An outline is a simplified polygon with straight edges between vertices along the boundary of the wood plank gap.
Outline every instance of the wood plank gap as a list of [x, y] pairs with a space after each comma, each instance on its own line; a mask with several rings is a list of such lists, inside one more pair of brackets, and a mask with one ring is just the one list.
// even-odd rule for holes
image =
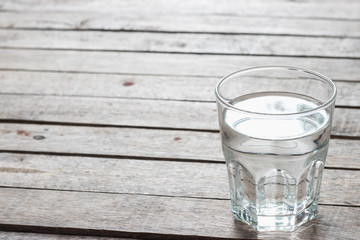
[[336, 105], [336, 108], [353, 109], [360, 109], [360, 107], [358, 106], [354, 106], [340, 105]]
[[350, 205], [336, 204], [326, 204], [322, 203], [318, 205], [327, 206], [342, 207], [350, 207], [359, 208], [360, 206], [360, 205]]
[[[216, 101], [208, 100], [200, 100], [184, 99], [160, 98], [138, 97], [132, 97], [112, 96], [108, 96], [100, 95], [102, 96], [86, 95], [80, 95], [76, 94], [72, 95], [64, 94], [53, 94], [25, 93], [14, 93], [0, 92], [0, 96], [36, 96], [34, 97], [41, 96], [61, 97], [82, 98], [103, 99], [118, 99], [139, 100], [146, 100], [157, 101], [178, 102], [190, 102], [211, 103], [216, 103]], [[360, 109], [360, 106], [337, 105], [336, 105], [336, 108], [351, 109]], [[16, 119], [14, 119], [14, 121], [19, 121]]]
[[100, 96], [80, 95], [71, 95], [61, 94], [63, 95], [55, 94], [47, 94], [27, 93], [9, 93], [5, 92], [1, 93], [0, 91], [0, 97], [1, 95], [16, 96], [43, 96], [62, 97], [66, 97], [83, 98], [87, 98], [108, 99], [126, 99], [143, 100], [164, 101], [185, 102], [193, 102], [212, 103], [216, 103], [216, 101], [206, 100], [200, 100], [180, 99], [173, 99], [153, 98], [133, 97], [110, 96]]
[[[207, 129], [198, 129], [186, 128], [164, 127], [139, 126], [125, 125], [117, 125], [105, 124], [83, 123], [65, 122], [43, 121], [30, 120], [8, 119], [0, 119], [0, 123], [4, 123], [27, 124], [45, 125], [64, 126], [68, 126], [91, 127], [95, 127], [112, 128], [116, 127], [117, 128], [122, 128], [145, 129], [162, 130], [173, 131], [180, 131], [199, 132], [220, 133], [220, 131], [219, 130]], [[350, 136], [338, 135], [332, 134], [330, 138], [333, 139], [359, 140], [360, 140], [360, 136]]]
[[51, 51], [64, 51], [87, 52], [106, 52], [129, 53], [139, 53], [172, 54], [197, 55], [223, 56], [244, 56], [265, 57], [286, 58], [290, 57], [295, 58], [304, 58], [327, 59], [336, 59], [355, 60], [359, 60], [360, 57], [346, 57], [332, 56], [310, 55], [286, 55], [264, 54], [250, 54], [242, 53], [244, 54], [238, 53], [226, 53], [204, 52], [178, 51], [159, 51], [151, 50], [153, 51], [137, 50], [133, 50], [101, 49], [89, 49], [67, 48], [43, 48], [21, 47], [1, 47], [0, 45], [0, 49], [11, 50], [18, 50]]
[[[0, 239], [2, 240], [6, 239], [6, 240], [10, 239], [17, 240], [130, 240], [130, 238], [109, 238], [105, 237], [89, 236], [66, 235], [45, 234], [41, 233], [19, 232], [5, 231], [1, 231], [0, 229]], [[139, 240], [141, 239], [137, 239], [131, 238], [133, 240]]]
[[323, 38], [346, 39], [360, 39], [360, 37], [350, 36], [344, 36], [322, 35], [297, 34], [273, 33], [265, 33], [231, 32], [220, 32], [204, 31], [200, 32], [196, 31], [181, 31], [175, 30], [177, 31], [167, 30], [153, 30], [131, 29], [112, 29], [90, 28], [69, 29], [67, 28], [38, 28], [8, 27], [0, 27], [0, 29], [13, 30], [39, 31], [69, 31], [100, 32], [125, 32], [146, 33], [181, 34], [202, 34], [206, 35], [206, 34], [229, 35], [252, 36], [273, 36], [296, 37], [300, 37]]
[[[102, 75], [126, 75], [147, 76], [158, 76], [162, 77], [166, 76], [173, 77], [189, 77], [208, 78], [210, 77], [214, 78], [218, 78], [220, 79], [225, 76], [219, 75], [207, 75], [185, 74], [157, 74], [147, 73], [125, 72], [100, 72], [78, 71], [73, 71], [53, 70], [31, 69], [20, 69], [0, 68], [0, 71], [21, 72], [25, 72], [46, 73], [60, 73], [65, 74], [63, 73], [80, 74]], [[337, 79], [332, 79], [333, 81], [338, 82], [360, 83], [360, 80]]]
[[31, 225], [27, 225], [7, 224], [0, 223], [0, 231], [17, 232], [22, 232], [47, 234], [68, 235], [84, 236], [101, 237], [127, 238], [144, 239], [161, 239], [168, 240], [166, 239], [182, 240], [186, 239], [193, 240], [200, 239], [202, 240], [221, 239], [227, 240], [231, 238], [210, 237], [198, 236], [180, 235], [170, 234], [148, 233], [136, 232], [118, 231], [112, 230], [86, 229], [77, 228], [57, 227], [51, 227]]
[[333, 139], [337, 139], [352, 140], [360, 140], [360, 135], [359, 137], [357, 136], [351, 136], [335, 135], [331, 135], [330, 138]]
[[332, 79], [332, 81], [336, 82], [340, 82], [355, 83], [360, 83], [360, 80], [356, 81], [357, 80], [344, 80], [336, 79]]
[[[64, 126], [69, 126], [90, 127], [94, 127], [112, 128], [114, 127], [119, 128], [123, 128], [146, 129], [160, 130], [175, 131], [182, 131], [199, 132], [220, 133], [220, 131], [218, 130], [206, 129], [199, 129], [181, 128], [159, 127], [144, 126], [118, 125], [104, 124], [82, 123], [64, 122], [42, 121], [29, 120], [7, 119], [0, 119], [0, 123], [4, 123], [27, 124], [47, 125]], [[330, 139], [337, 139], [356, 140], [360, 140], [360, 136], [353, 136], [335, 135], [331, 135]]]
[[[61, 189], [49, 188], [26, 187], [0, 186], [0, 188], [9, 189], [33, 190], [46, 191], [68, 192], [70, 192], [89, 193], [102, 194], [123, 195], [127, 195], [146, 196], [156, 197], [175, 198], [196, 199], [207, 199], [223, 201], [228, 201], [231, 199], [229, 198], [223, 198], [209, 197], [189, 196], [176, 195], [176, 196], [172, 195], [158, 194], [148, 194], [136, 193], [132, 193], [105, 191], [101, 191], [81, 190]], [[352, 207], [354, 205], [344, 205]], [[337, 206], [336, 204], [332, 204], [332, 205]], [[318, 204], [321, 205], [325, 205], [323, 204]]]
[[[201, 78], [216, 77], [220, 78], [224, 76], [204, 75], [184, 74], [180, 75], [176, 74], [156, 74], [146, 73], [126, 72], [120, 72], [122, 73], [116, 72], [101, 72], [81, 71], [76, 71], [52, 70], [32, 69], [23, 69], [19, 68], [15, 69], [7, 68], [0, 68], [0, 71], [4, 71], [25, 72], [36, 72], [43, 73], [41, 72], [56, 73], [65, 73], [78, 74], [82, 74], [109, 75], [127, 75], [148, 76], [157, 76], [184, 77], [203, 77]], [[347, 80], [350, 82], [355, 82], [352, 80]]]
[[220, 131], [219, 130], [207, 129], [196, 129], [186, 128], [164, 127], [155, 127], [147, 126], [117, 125], [105, 124], [83, 123], [64, 122], [44, 121], [29, 120], [9, 119], [0, 119], [0, 123], [6, 123], [27, 124], [48, 125], [65, 126], [69, 126], [90, 127], [96, 127], [111, 128], [113, 127], [120, 128], [151, 129], [158, 130], [179, 131], [201, 132], [219, 133]]
[[328, 169], [335, 170], [342, 171], [340, 170], [353, 171], [359, 171], [360, 169], [360, 168], [353, 168], [339, 167], [332, 167], [326, 166], [323, 168]]
[[[148, 157], [132, 155], [120, 155], [100, 154], [78, 153], [53, 152], [41, 151], [34, 151], [12, 150], [6, 150], [0, 149], [0, 153], [28, 154], [35, 155], [41, 155], [45, 156], [48, 155], [53, 156], [76, 157], [100, 158], [117, 159], [145, 160], [157, 161], [178, 162], [200, 163], [209, 164], [225, 164], [225, 160], [212, 160], [202, 159], [180, 158], [174, 158], [152, 157]], [[350, 168], [342, 167], [330, 167], [326, 166], [323, 168], [333, 170], [360, 171], [360, 168], [353, 168], [355, 167]]]
[[[221, 201], [230, 201], [230, 198], [225, 198], [207, 197], [185, 196], [178, 195], [174, 196], [172, 195], [156, 194], [152, 194], [130, 193], [113, 192], [109, 191], [98, 191], [82, 190], [60, 189], [47, 188], [25, 187], [0, 186], [0, 188], [9, 189], [33, 190], [43, 191], [47, 191], [68, 192], [87, 193], [104, 194], [119, 195], [123, 195], [146, 196], [154, 197], [175, 198], [196, 199], [216, 200]], [[359, 208], [360, 206], [360, 205], [350, 204], [352, 205], [338, 204], [333, 204], [319, 203], [319, 205], [327, 206], [346, 207], [350, 207]]]
[[179, 162], [191, 162], [191, 163], [195, 162], [199, 163], [216, 164], [225, 164], [225, 160], [210, 160], [202, 159], [180, 158], [174, 158], [152, 157], [147, 157], [131, 155], [119, 155], [99, 154], [77, 153], [54, 152], [38, 151], [34, 151], [12, 150], [6, 150], [0, 149], [0, 153], [12, 153], [23, 154], [42, 155], [63, 156], [74, 157], [78, 157], [101, 158], [123, 159], [142, 160], [160, 161]]

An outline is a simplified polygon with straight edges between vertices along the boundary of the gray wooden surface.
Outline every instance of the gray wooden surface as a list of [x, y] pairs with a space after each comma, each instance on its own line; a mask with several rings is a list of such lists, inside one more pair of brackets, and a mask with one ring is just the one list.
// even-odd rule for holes
[[[0, 239], [151, 239], [359, 239], [360, 233], [360, 12], [360, 2], [356, 0], [328, 0], [298, 1], [276, 0], [202, 0], [198, 1], [162, 0], [101, 0], [25, 1], [2, 0], [0, 6]], [[334, 79], [339, 90], [328, 157], [324, 172], [318, 219], [291, 233], [257, 233], [248, 226], [232, 220], [226, 171], [220, 144], [213, 88], [220, 77], [232, 71], [251, 66], [273, 64], [298, 66], [314, 69]]]

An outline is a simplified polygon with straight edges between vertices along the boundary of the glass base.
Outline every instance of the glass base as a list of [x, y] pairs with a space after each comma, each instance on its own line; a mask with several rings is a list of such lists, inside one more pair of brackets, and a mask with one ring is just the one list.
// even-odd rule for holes
[[277, 216], [271, 215], [255, 215], [244, 209], [237, 207], [240, 210], [236, 211], [233, 207], [233, 214], [236, 219], [249, 225], [256, 230], [260, 232], [265, 231], [285, 231], [289, 232], [295, 230], [302, 225], [312, 220], [316, 217], [318, 205], [317, 202], [313, 202], [313, 204], [309, 206], [300, 212], [293, 215], [281, 215]]

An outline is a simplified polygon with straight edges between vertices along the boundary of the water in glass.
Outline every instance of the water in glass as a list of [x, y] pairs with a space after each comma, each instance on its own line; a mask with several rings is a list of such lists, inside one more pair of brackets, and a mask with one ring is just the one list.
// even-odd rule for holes
[[249, 224], [259, 231], [266, 230], [285, 230], [292, 231], [303, 223], [315, 218], [320, 190], [322, 172], [324, 165], [328, 147], [328, 142], [330, 131], [330, 115], [325, 109], [306, 116], [280, 117], [281, 114], [304, 112], [318, 107], [320, 103], [316, 100], [303, 95], [277, 92], [269, 92], [267, 93], [257, 93], [239, 97], [231, 101], [231, 105], [242, 110], [267, 114], [280, 114], [278, 118], [259, 117], [230, 109], [225, 109], [221, 132], [224, 155], [226, 160], [229, 177], [233, 214], [239, 219]]

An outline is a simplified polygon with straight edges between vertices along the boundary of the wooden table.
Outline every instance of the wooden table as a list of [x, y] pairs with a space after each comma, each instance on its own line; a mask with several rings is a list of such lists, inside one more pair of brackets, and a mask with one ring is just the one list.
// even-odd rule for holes
[[[308, 239], [359, 239], [360, 231], [360, 2], [355, 0], [269, 1], [202, 0], [196, 1], [139, 0], [17, 1], [1, 0], [0, 9], [0, 229], [0, 239], [98, 239], [102, 237], [177, 239], [239, 238]], [[257, 233], [246, 225], [234, 221], [231, 213], [226, 170], [220, 144], [213, 88], [220, 77], [235, 70], [257, 65], [296, 65], [316, 70], [335, 80], [339, 90], [329, 153], [324, 174], [320, 202], [320, 214], [316, 220], [292, 233]]]

